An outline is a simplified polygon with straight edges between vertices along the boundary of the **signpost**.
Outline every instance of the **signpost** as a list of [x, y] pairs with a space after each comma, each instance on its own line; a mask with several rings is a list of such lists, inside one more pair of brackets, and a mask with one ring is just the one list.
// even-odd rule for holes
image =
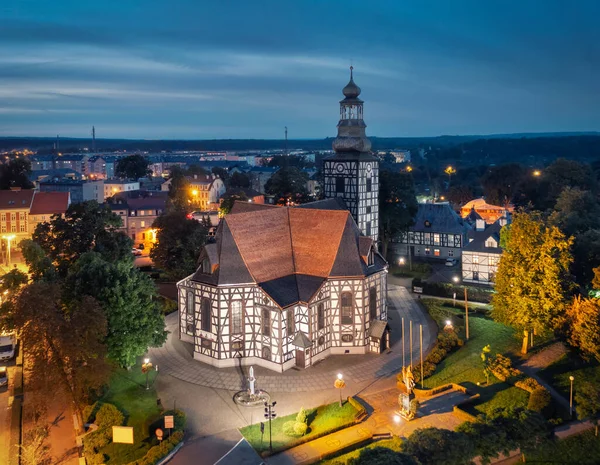
[[174, 416], [172, 415], [168, 415], [164, 417], [164, 427], [169, 430], [169, 438], [171, 434], [171, 429], [174, 428]]
[[158, 428], [157, 428], [155, 432], [156, 436], [159, 441], [159, 443], [162, 442], [163, 438], [163, 433], [162, 429]]

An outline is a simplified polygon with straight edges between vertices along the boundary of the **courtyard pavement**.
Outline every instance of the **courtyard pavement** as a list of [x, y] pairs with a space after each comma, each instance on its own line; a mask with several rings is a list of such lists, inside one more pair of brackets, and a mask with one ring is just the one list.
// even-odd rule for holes
[[[271, 392], [310, 392], [332, 388], [337, 373], [342, 372], [347, 385], [354, 385], [395, 374], [402, 368], [401, 318], [405, 317], [405, 335], [408, 340], [409, 321], [413, 321], [413, 359], [416, 365], [419, 359], [419, 325], [423, 324], [423, 352], [425, 356], [435, 340], [437, 329], [435, 324], [418, 305], [407, 290], [402, 287], [391, 285], [388, 291], [389, 308], [388, 312], [391, 331], [391, 347], [384, 354], [348, 355], [334, 355], [304, 370], [291, 369], [283, 373], [276, 373], [261, 367], [255, 367], [255, 375], [258, 388]], [[166, 316], [167, 328], [170, 333], [167, 341], [162, 347], [149, 350], [149, 356], [154, 364], [159, 366], [159, 372], [193, 384], [221, 390], [238, 391], [246, 388], [246, 382], [249, 367], [229, 368], [216, 368], [193, 359], [191, 344], [180, 342], [177, 333], [178, 312]], [[410, 360], [409, 351], [409, 343], [407, 339], [406, 344], [406, 360]]]

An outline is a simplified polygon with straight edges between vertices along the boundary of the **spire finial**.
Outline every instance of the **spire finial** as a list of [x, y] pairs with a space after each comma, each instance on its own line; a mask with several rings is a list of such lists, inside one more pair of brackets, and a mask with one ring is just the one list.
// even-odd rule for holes
[[351, 77], [351, 81], [353, 78], [353, 65], [351, 65], [350, 67]]

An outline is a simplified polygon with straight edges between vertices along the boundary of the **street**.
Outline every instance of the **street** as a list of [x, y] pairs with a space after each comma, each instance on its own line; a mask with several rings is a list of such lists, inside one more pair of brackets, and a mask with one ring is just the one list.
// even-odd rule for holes
[[[7, 464], [9, 460], [10, 437], [11, 431], [11, 411], [9, 405], [9, 391], [13, 381], [13, 374], [14, 370], [13, 367], [9, 366], [8, 372], [9, 381], [9, 385], [0, 388], [0, 464]], [[9, 363], [5, 363], [8, 365], [14, 365], [14, 360]], [[2, 362], [4, 367], [4, 362]]]

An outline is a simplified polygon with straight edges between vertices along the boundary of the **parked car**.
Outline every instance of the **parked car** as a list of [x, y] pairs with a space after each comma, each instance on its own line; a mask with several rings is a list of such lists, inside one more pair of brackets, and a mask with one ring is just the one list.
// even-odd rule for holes
[[141, 256], [143, 252], [140, 249], [136, 248], [132, 248], [132, 254], [135, 256]]
[[458, 262], [456, 259], [452, 258], [447, 258], [444, 266], [451, 267], [455, 266]]
[[7, 367], [5, 366], [1, 366], [0, 369], [0, 387], [9, 385], [8, 384], [8, 374]]
[[5, 361], [9, 360], [13, 358], [15, 354], [16, 340], [14, 333], [3, 333], [0, 337], [0, 361]]

